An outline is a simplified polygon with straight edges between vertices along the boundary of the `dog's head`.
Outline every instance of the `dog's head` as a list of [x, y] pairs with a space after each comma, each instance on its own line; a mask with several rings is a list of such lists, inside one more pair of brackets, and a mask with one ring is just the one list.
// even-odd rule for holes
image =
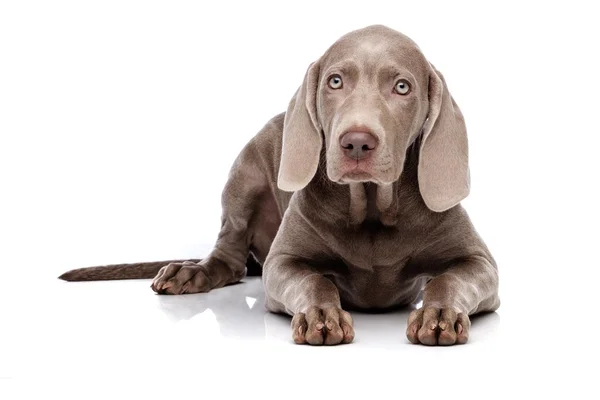
[[312, 180], [318, 167], [320, 154], [324, 143], [328, 178], [335, 183], [372, 182], [382, 185], [388, 185], [398, 180], [402, 172], [407, 150], [421, 134], [418, 173], [419, 188], [426, 205], [433, 211], [444, 211], [454, 206], [469, 194], [469, 176], [466, 128], [460, 110], [449, 93], [442, 75], [430, 64], [414, 42], [400, 33], [383, 26], [372, 26], [346, 34], [330, 47], [323, 56], [309, 67], [303, 83], [290, 103], [285, 116], [282, 154], [278, 180], [279, 189], [290, 191], [300, 190]]

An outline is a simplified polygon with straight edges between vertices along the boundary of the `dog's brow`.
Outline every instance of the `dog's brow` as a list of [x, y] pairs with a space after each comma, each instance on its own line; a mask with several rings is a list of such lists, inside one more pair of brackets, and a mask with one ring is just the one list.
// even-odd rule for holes
[[388, 83], [393, 80], [397, 80], [401, 78], [406, 79], [414, 86], [418, 84], [417, 78], [408, 70], [397, 65], [389, 65], [383, 67], [379, 69], [378, 76], [379, 81]]
[[343, 74], [350, 74], [355, 72], [359, 70], [359, 66], [354, 61], [350, 60], [343, 60], [335, 63], [327, 67], [325, 71], [324, 70], [324, 75], [330, 75], [331, 73], [340, 72]]
[[380, 67], [380, 73], [381, 75], [386, 74], [389, 76], [396, 76], [400, 75], [404, 77], [411, 77], [412, 75], [407, 69], [395, 64], [389, 64], [391, 65], [387, 65]]

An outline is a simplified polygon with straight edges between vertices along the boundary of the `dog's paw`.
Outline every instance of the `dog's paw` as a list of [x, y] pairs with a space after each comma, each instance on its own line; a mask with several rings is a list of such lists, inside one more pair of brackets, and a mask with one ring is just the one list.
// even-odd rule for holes
[[294, 315], [291, 323], [294, 342], [298, 344], [323, 345], [335, 345], [343, 343], [350, 343], [354, 338], [353, 320], [350, 314], [340, 308], [335, 307], [327, 308], [311, 307], [304, 313], [298, 313]]
[[413, 311], [409, 316], [406, 335], [409, 341], [414, 344], [435, 345], [446, 345], [463, 344], [467, 342], [469, 335], [470, 321], [467, 315], [463, 313], [457, 313], [454, 309], [446, 308], [425, 307]]
[[207, 292], [212, 288], [210, 280], [203, 268], [194, 262], [186, 261], [182, 263], [171, 263], [161, 269], [153, 281], [151, 285], [152, 290], [159, 294], [186, 294]]

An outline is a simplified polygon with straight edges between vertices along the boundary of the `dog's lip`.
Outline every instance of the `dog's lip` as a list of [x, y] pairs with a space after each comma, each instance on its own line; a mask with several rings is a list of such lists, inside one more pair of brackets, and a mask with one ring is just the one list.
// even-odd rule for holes
[[391, 183], [381, 175], [377, 168], [376, 169], [369, 160], [358, 160], [360, 161], [347, 162], [338, 169], [337, 178], [333, 178], [333, 181], [341, 184], [353, 182], [372, 182], [376, 184], [387, 184]]
[[359, 180], [371, 179], [373, 178], [373, 174], [369, 169], [364, 167], [360, 162], [357, 162], [355, 166], [352, 168], [342, 172], [340, 179], [341, 182], [345, 179], [361, 179]]
[[343, 163], [342, 169], [344, 174], [352, 172], [360, 172], [371, 173], [371, 161], [367, 159], [356, 160], [354, 159], [345, 159]]

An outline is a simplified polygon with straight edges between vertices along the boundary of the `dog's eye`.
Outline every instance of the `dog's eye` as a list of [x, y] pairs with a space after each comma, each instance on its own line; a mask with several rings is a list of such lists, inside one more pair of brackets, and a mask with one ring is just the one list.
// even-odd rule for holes
[[410, 85], [408, 81], [404, 79], [401, 79], [396, 82], [394, 91], [395, 90], [397, 94], [404, 95], [405, 95], [409, 93], [411, 89]]
[[334, 74], [336, 75], [333, 75], [329, 78], [328, 85], [331, 89], [338, 89], [342, 88], [343, 84], [342, 79], [340, 75]]

